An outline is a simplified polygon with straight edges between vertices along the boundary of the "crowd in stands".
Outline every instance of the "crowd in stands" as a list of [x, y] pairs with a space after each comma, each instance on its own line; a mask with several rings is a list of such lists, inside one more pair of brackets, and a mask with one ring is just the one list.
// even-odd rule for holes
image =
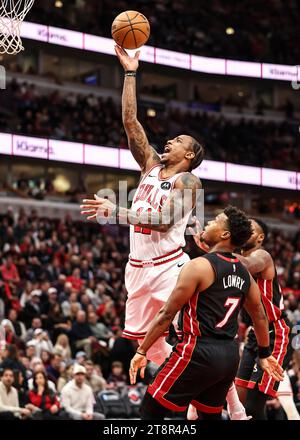
[[[206, 148], [206, 159], [211, 159], [251, 165], [297, 170], [300, 165], [300, 157], [298, 153], [300, 145], [299, 126], [290, 119], [280, 123], [275, 122], [247, 120], [242, 118], [235, 123], [221, 116], [213, 116], [203, 112], [168, 109], [153, 116], [147, 116], [145, 109], [140, 109], [139, 117], [148, 135], [150, 141], [161, 153], [168, 138], [172, 138], [181, 133], [188, 133], [203, 142]], [[122, 122], [120, 105], [115, 103], [111, 98], [104, 98], [91, 95], [76, 95], [72, 93], [64, 95], [57, 91], [47, 94], [40, 91], [33, 85], [12, 81], [5, 92], [5, 100], [8, 104], [6, 110], [0, 114], [0, 130], [4, 131], [87, 143], [99, 145], [118, 146], [122, 148], [127, 148], [127, 141]]]
[[[52, 220], [39, 217], [34, 210], [26, 215], [22, 209], [17, 213], [10, 209], [0, 216], [0, 325], [0, 368], [2, 375], [0, 382], [0, 418], [43, 418], [102, 419], [105, 412], [100, 405], [101, 393], [126, 392], [126, 396], [135, 391], [128, 387], [128, 368], [134, 349], [132, 342], [121, 337], [126, 296], [123, 274], [128, 255], [128, 229], [110, 225], [87, 224], [83, 222], [75, 222], [68, 216], [63, 219]], [[300, 324], [300, 233], [290, 240], [282, 233], [273, 232], [268, 247], [275, 259], [281, 283], [287, 294], [285, 304], [290, 318], [294, 324]], [[296, 402], [300, 404], [300, 380], [299, 365], [294, 357], [290, 372]], [[186, 250], [193, 257], [200, 254], [190, 236]], [[135, 393], [133, 401], [138, 399]]]
[[[167, 49], [208, 56], [254, 61], [274, 62], [294, 65], [298, 55], [299, 28], [297, 19], [300, 12], [300, 6], [298, 0], [270, 0], [263, 2], [256, 0], [246, 0], [242, 2], [215, 0], [208, 2], [201, 0], [136, 0], [130, 2], [130, 9], [140, 11], [149, 19], [151, 26], [151, 37], [148, 44]], [[41, 0], [36, 3], [28, 16], [27, 20], [54, 26], [67, 28], [107, 37], [111, 37], [111, 25], [114, 19], [119, 13], [128, 10], [128, 2], [124, 0], [117, 0], [113, 2], [106, 0], [79, 0], [63, 1], [61, 8], [54, 7], [55, 1]], [[226, 28], [232, 28], [234, 32], [226, 34]]]

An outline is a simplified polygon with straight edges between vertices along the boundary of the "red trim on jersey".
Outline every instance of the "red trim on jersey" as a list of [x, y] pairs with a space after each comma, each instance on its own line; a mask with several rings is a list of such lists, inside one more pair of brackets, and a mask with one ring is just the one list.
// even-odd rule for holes
[[192, 400], [191, 403], [196, 409], [202, 412], [207, 413], [214, 413], [214, 414], [222, 412], [223, 408], [223, 406], [215, 407], [203, 404], [195, 400]]
[[[124, 329], [122, 333], [122, 337], [127, 339], [134, 340], [144, 339], [144, 336], [145, 338], [147, 332], [140, 333], [136, 333], [128, 331], [129, 330]], [[166, 337], [170, 334], [169, 333], [168, 331], [164, 333], [163, 336]], [[180, 334], [179, 335], [180, 337]]]
[[148, 386], [148, 391], [152, 396], [154, 398], [158, 400], [163, 404], [160, 399], [166, 400], [165, 396], [184, 371], [190, 362], [196, 345], [197, 338], [192, 335], [187, 335], [182, 343], [177, 344], [175, 351], [173, 351], [169, 359], [165, 364], [161, 371], [157, 375], [152, 384]]
[[[164, 258], [173, 254], [177, 252], [182, 248], [180, 247], [175, 250], [168, 252], [168, 253], [161, 256], [152, 258], [151, 260], [154, 261], [158, 260], [162, 258]], [[131, 261], [138, 262], [142, 262], [146, 260], [140, 260], [134, 259], [130, 257], [129, 257]]]
[[[289, 336], [290, 328], [288, 327], [283, 319], [274, 322], [275, 342], [272, 354], [273, 357], [275, 357], [279, 364], [282, 366], [287, 350], [288, 345], [289, 341]], [[273, 389], [277, 379], [274, 379], [269, 375], [265, 372], [264, 373], [261, 381], [258, 385], [259, 390], [265, 394], [267, 394], [273, 397], [276, 397], [277, 391]]]
[[280, 319], [281, 314], [281, 310], [273, 303], [273, 280], [269, 280], [261, 279], [258, 278], [257, 281], [262, 297], [262, 301], [265, 308], [266, 312], [269, 322], [278, 321], [276, 320]]
[[186, 306], [184, 311], [183, 320], [183, 332], [189, 334], [191, 334], [195, 336], [201, 336], [201, 333], [198, 320], [197, 317], [197, 307], [199, 292], [198, 293], [193, 295], [189, 302]]
[[[186, 410], [187, 408], [187, 406], [183, 406], [183, 407], [177, 405], [171, 402], [162, 396], [160, 395], [158, 396], [156, 396], [155, 399], [156, 400], [163, 406], [168, 409], [173, 411], [182, 412]], [[153, 392], [155, 391], [147, 389], [149, 390], [146, 391], [153, 397]]]
[[[184, 255], [183, 251], [182, 253], [172, 258], [165, 260], [167, 261], [157, 262], [159, 263], [154, 263], [153, 266], [148, 266], [146, 267], [151, 267], [161, 265], [172, 261], [177, 259], [183, 255]], [[143, 269], [144, 267], [141, 265], [132, 264], [130, 260], [129, 263], [129, 264], [134, 267]]]
[[218, 253], [216, 255], [220, 258], [224, 260], [225, 261], [232, 263], [238, 263], [239, 261], [239, 259], [235, 258], [229, 258], [222, 255]]

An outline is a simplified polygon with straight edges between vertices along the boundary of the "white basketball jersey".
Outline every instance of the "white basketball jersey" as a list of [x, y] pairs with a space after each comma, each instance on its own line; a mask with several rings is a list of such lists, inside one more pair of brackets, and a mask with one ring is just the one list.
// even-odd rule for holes
[[[185, 239], [184, 235], [189, 216], [191, 212], [188, 212], [185, 216], [175, 224], [165, 233], [154, 231], [143, 227], [130, 225], [130, 257], [139, 260], [148, 260], [153, 258], [162, 256], [181, 247], [185, 246]], [[179, 173], [167, 179], [160, 178], [160, 172], [163, 166], [158, 164], [151, 168], [144, 176], [140, 182], [134, 197], [131, 209], [134, 212], [139, 212], [154, 211], [159, 212], [168, 198], [174, 186], [175, 182], [182, 173]]]

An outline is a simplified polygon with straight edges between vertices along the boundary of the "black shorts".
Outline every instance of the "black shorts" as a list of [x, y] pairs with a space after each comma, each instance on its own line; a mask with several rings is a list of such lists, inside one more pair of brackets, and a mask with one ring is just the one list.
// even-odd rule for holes
[[[253, 389], [257, 383], [260, 391], [272, 397], [276, 397], [278, 388], [280, 382], [273, 379], [265, 372], [261, 368], [258, 362], [257, 343], [254, 330], [250, 330], [247, 343], [246, 342], [235, 381], [235, 384], [244, 388]], [[288, 365], [290, 361], [292, 353], [291, 338], [291, 323], [286, 319], [281, 319], [272, 323], [271, 323], [269, 328], [270, 338], [270, 346], [272, 351], [272, 355], [276, 358], [284, 370]]]
[[147, 390], [160, 404], [169, 409], [175, 411], [185, 411], [191, 402], [199, 411], [209, 413], [218, 413], [222, 411], [228, 390], [235, 377], [237, 371], [239, 360], [238, 343], [234, 340], [219, 340], [211, 338], [199, 337], [189, 335], [185, 335], [183, 341], [178, 343], [174, 348], [170, 356], [158, 370]]

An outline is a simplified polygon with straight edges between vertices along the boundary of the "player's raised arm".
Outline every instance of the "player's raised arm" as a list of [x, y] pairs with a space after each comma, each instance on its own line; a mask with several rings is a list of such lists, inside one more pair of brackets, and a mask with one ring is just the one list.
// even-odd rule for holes
[[135, 159], [141, 167], [142, 172], [145, 172], [157, 163], [160, 163], [160, 159], [154, 148], [150, 146], [144, 130], [137, 118], [136, 80], [135, 76], [139, 63], [139, 51], [135, 54], [134, 58], [131, 58], [124, 49], [118, 46], [115, 46], [115, 50], [121, 64], [125, 70], [125, 74], [122, 99], [122, 117], [124, 126], [128, 140], [129, 147]]
[[270, 342], [269, 337], [269, 323], [262, 304], [260, 291], [254, 279], [251, 276], [251, 284], [245, 300], [244, 307], [250, 316], [252, 320], [258, 345], [258, 356], [262, 369], [278, 381], [283, 380], [283, 371], [277, 360], [271, 355], [269, 347]]

